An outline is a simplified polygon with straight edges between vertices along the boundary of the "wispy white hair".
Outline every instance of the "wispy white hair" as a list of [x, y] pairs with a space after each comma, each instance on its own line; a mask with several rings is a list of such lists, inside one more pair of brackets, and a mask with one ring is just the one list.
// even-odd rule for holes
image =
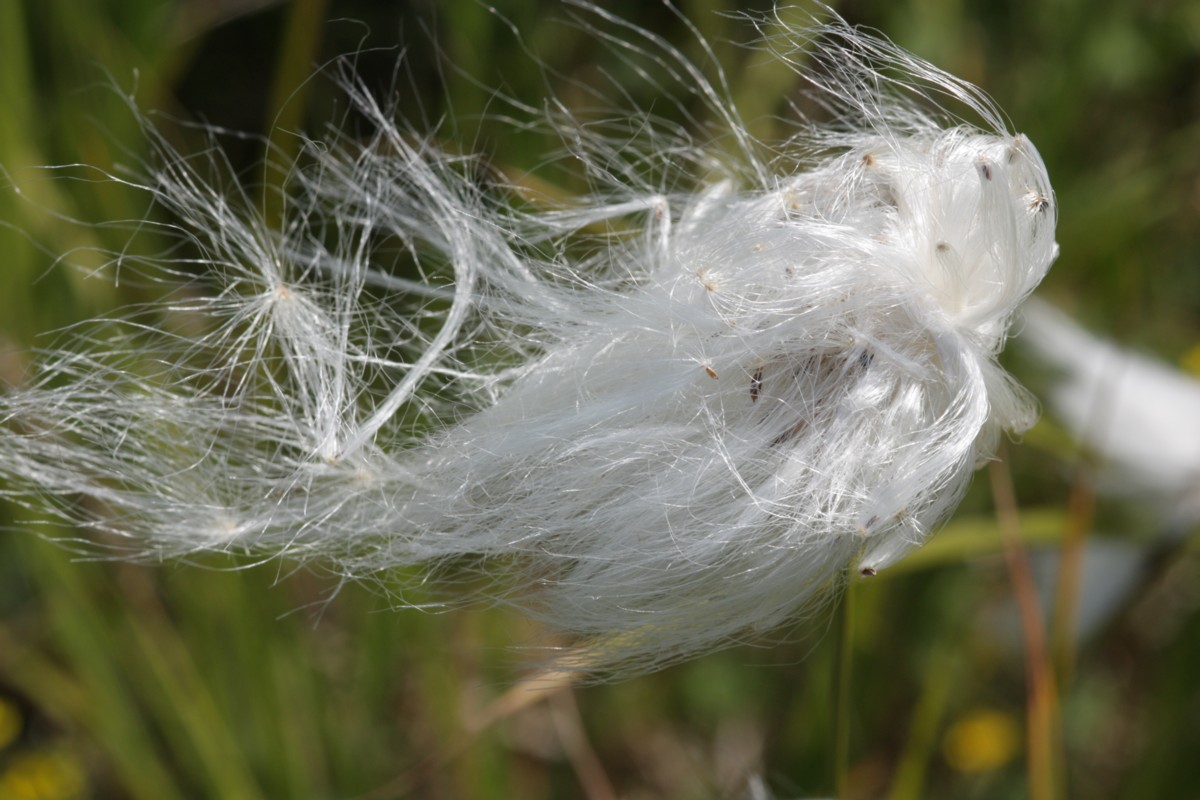
[[351, 78], [346, 89], [375, 132], [366, 142], [335, 134], [309, 148], [290, 175], [283, 226], [271, 227], [243, 197], [224, 194], [170, 150], [143, 189], [178, 220], [163, 229], [187, 245], [157, 258], [114, 262], [176, 286], [156, 305], [102, 326], [89, 343], [43, 353], [39, 377], [0, 397], [0, 471], [10, 496], [49, 495], [61, 515], [142, 557], [171, 558], [218, 550], [325, 565], [345, 578], [435, 575], [444, 602], [511, 602], [569, 636], [587, 668], [651, 669], [780, 624], [852, 571], [872, 575], [921, 543], [957, 503], [975, 466], [992, 454], [999, 433], [1031, 425], [1032, 405], [997, 361], [1014, 309], [1038, 284], [1056, 254], [1054, 198], [1040, 155], [975, 88], [839, 20], [800, 30], [776, 16], [756, 20], [768, 50], [803, 71], [834, 120], [772, 145], [752, 138], [724, 87], [660, 38], [587, 5], [592, 25], [701, 125], [672, 124], [636, 108], [577, 117], [551, 101], [539, 124], [561, 135], [564, 163], [581, 165], [591, 190], [562, 204], [490, 178], [481, 160], [449, 154], [400, 124]]

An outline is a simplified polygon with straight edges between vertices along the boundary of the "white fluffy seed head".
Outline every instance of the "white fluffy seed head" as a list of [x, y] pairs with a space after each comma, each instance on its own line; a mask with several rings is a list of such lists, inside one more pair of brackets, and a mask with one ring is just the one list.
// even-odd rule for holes
[[1021, 341], [1029, 353], [1055, 373], [1045, 392], [1050, 414], [1059, 419], [1088, 450], [1102, 457], [1101, 489], [1115, 494], [1136, 497], [1160, 510], [1170, 531], [1181, 533], [1191, 530], [1200, 519], [1200, 381], [1167, 365], [1094, 336], [1060, 310], [1036, 298], [1022, 310]]
[[[953, 510], [976, 464], [991, 455], [998, 433], [1030, 425], [1032, 405], [996, 361], [1016, 306], [1037, 285], [1055, 255], [1053, 193], [1034, 145], [1004, 128], [999, 112], [970, 86], [838, 20], [806, 31], [760, 19], [776, 57], [818, 54], [812, 81], [836, 121], [770, 147], [751, 138], [724, 90], [663, 42], [590, 6], [598, 35], [616, 31], [622, 48], [709, 109], [711, 144], [640, 111], [581, 123], [553, 103], [546, 119], [594, 188], [569, 204], [548, 207], [481, 182], [471, 160], [447, 155], [402, 127], [350, 78], [345, 88], [377, 132], [366, 144], [339, 137], [312, 149], [290, 178], [289, 218], [280, 231], [219, 195], [171, 152], [145, 190], [173, 211], [215, 290], [175, 294], [129, 324], [128, 342], [45, 353], [42, 379], [0, 397], [0, 471], [15, 497], [35, 491], [58, 498], [63, 515], [118, 538], [135, 556], [170, 557], [217, 550], [325, 564], [346, 577], [363, 578], [422, 563], [444, 576], [444, 600], [512, 602], [574, 638], [571, 665], [649, 670], [779, 624], [821, 595], [850, 568], [870, 575], [901, 558]], [[156, 328], [175, 314], [202, 321], [195, 336], [164, 335]], [[971, 128], [926, 101], [947, 96], [984, 122]], [[169, 282], [179, 266], [164, 256], [139, 267]], [[400, 250], [421, 280], [390, 269]]]

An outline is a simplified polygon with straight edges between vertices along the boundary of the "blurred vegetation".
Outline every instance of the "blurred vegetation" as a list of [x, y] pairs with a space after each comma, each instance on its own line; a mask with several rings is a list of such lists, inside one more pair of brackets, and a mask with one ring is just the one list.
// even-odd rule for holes
[[[1086, 463], [1063, 432], [1045, 423], [1008, 449], [1022, 536], [1035, 557], [1054, 552], [1073, 530], [1143, 543], [1146, 565], [1139, 585], [1102, 624], [1077, 641], [1064, 626], [1053, 627], [1045, 658], [1029, 660], [1018, 614], [1020, 553], [1006, 547], [984, 472], [958, 514], [925, 551], [870, 581], [855, 583], [840, 611], [800, 621], [764, 647], [741, 647], [618, 685], [570, 689], [487, 720], [489, 702], [531, 691], [506, 645], [534, 634], [501, 609], [449, 613], [393, 612], [372, 592], [266, 566], [229, 571], [84, 562], [26, 532], [0, 536], [0, 798], [40, 798], [696, 798], [738, 796], [756, 774], [777, 797], [916, 798], [1197, 798], [1195, 757], [1200, 750], [1200, 556], [1194, 537], [1167, 548], [1156, 540], [1154, 514], [1090, 497]], [[44, 333], [135, 299], [135, 290], [56, 264], [60, 255], [86, 267], [90, 246], [122, 247], [128, 231], [73, 222], [142, 219], [146, 201], [85, 169], [47, 174], [38, 164], [87, 164], [119, 175], [151, 158], [131, 102], [185, 152], [209, 145], [193, 121], [259, 136], [223, 140], [233, 163], [252, 184], [265, 135], [286, 151], [291, 130], [315, 131], [345, 114], [327, 80], [305, 81], [315, 65], [349, 52], [372, 87], [396, 92], [399, 111], [453, 146], [486, 152], [502, 169], [534, 167], [545, 143], [487, 122], [491, 86], [537, 105], [550, 88], [571, 103], [571, 82], [622, 74], [619, 60], [583, 32], [547, 23], [567, 12], [560, 4], [521, 0], [495, 3], [522, 36], [474, 0], [381, 3], [368, 0], [6, 0], [0, 8], [0, 379], [20, 381], [29, 349], [49, 342]], [[1062, 255], [1041, 292], [1092, 326], [1180, 365], [1194, 362], [1200, 332], [1200, 2], [1157, 0], [855, 1], [833, 4], [851, 21], [876, 27], [904, 46], [986, 89], [1040, 148], [1058, 191]], [[795, 88], [780, 72], [754, 72], [745, 22], [715, 13], [734, 8], [717, 0], [680, 0], [682, 9], [715, 45], [747, 116], [767, 115]], [[663, 5], [631, 5], [630, 18], [694, 53], [694, 38]], [[0, 506], [0, 522], [59, 536], [23, 508]], [[526, 46], [555, 71], [545, 74], [525, 53]], [[1040, 711], [1030, 692], [1048, 677]]]

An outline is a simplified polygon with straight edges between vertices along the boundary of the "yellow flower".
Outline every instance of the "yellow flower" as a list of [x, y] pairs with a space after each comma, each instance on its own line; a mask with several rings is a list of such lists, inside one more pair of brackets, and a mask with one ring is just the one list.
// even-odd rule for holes
[[1015, 718], [1009, 713], [991, 709], [976, 709], [952, 725], [943, 740], [943, 753], [950, 766], [960, 772], [977, 773], [993, 771], [1007, 763], [1017, 754], [1020, 746], [1020, 728]]
[[76, 756], [66, 750], [30, 750], [10, 756], [7, 768], [0, 776], [0, 797], [12, 800], [70, 800], [81, 796], [85, 785], [84, 771]]

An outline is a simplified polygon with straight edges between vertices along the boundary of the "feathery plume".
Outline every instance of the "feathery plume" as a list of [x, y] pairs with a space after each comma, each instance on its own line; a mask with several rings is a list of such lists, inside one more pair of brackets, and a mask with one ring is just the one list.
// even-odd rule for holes
[[[568, 666], [648, 670], [779, 625], [853, 570], [868, 576], [901, 558], [953, 510], [975, 467], [992, 454], [999, 433], [1032, 424], [1032, 402], [997, 363], [1012, 315], [1055, 258], [1053, 193], [1038, 152], [977, 89], [838, 19], [801, 30], [774, 16], [756, 20], [767, 49], [803, 73], [834, 120], [823, 128], [803, 122], [785, 143], [758, 142], [740, 119], [720, 73], [713, 81], [670, 44], [591, 5], [591, 24], [702, 124], [689, 131], [635, 108], [577, 118], [553, 100], [541, 119], [565, 144], [561, 163], [580, 164], [591, 190], [567, 203], [551, 203], [487, 178], [479, 159], [450, 154], [400, 123], [350, 76], [344, 87], [375, 133], [365, 142], [334, 133], [306, 150], [289, 175], [284, 223], [272, 228], [243, 197], [224, 195], [187, 160], [160, 143], [161, 165], [139, 187], [175, 218], [158, 228], [181, 245], [155, 259], [114, 258], [112, 266], [164, 283], [162, 301], [99, 326], [87, 341], [42, 353], [36, 378], [0, 396], [0, 477], [10, 498], [49, 497], [57, 513], [128, 556], [158, 559], [224, 552], [324, 565], [345, 579], [364, 579], [423, 564], [446, 602], [506, 601], [574, 638]], [[976, 118], [977, 128], [943, 108], [947, 103]]]

